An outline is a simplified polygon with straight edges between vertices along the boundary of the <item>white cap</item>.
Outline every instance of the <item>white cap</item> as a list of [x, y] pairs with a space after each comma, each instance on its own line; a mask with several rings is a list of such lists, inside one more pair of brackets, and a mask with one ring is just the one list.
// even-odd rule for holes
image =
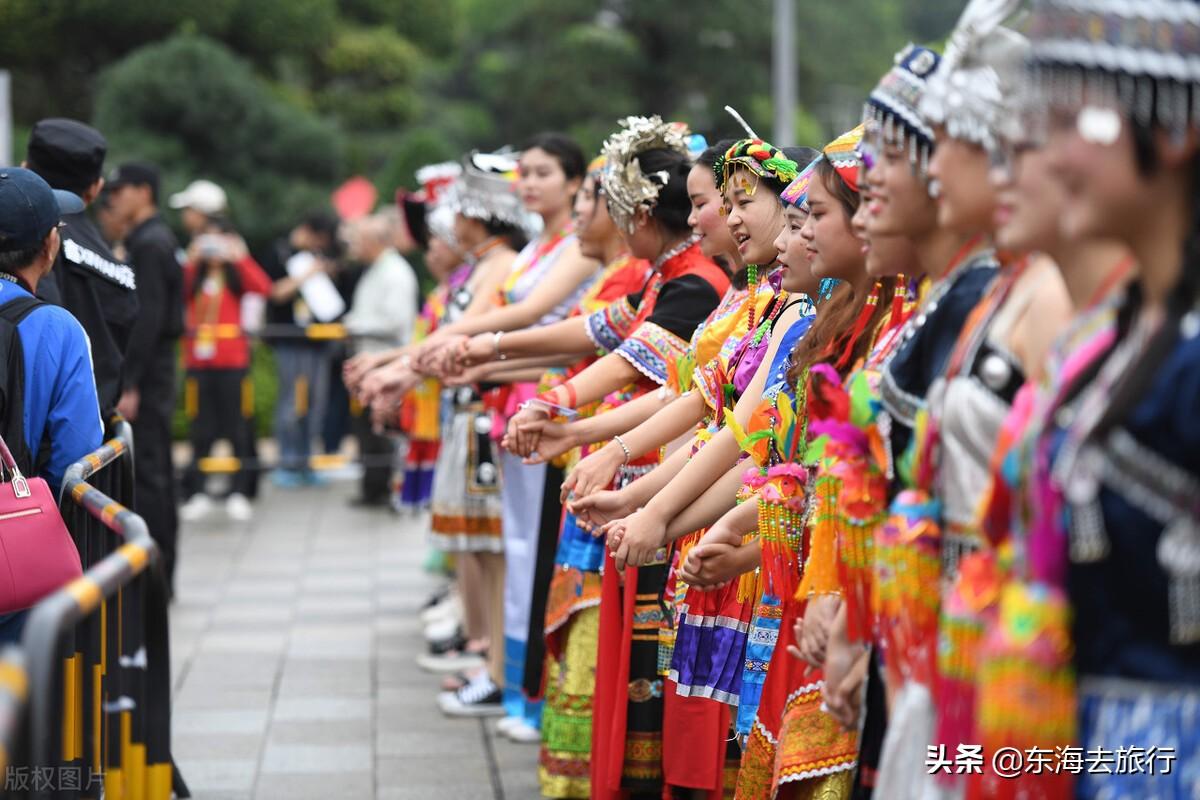
[[190, 208], [207, 215], [214, 215], [224, 213], [227, 209], [227, 199], [225, 191], [218, 185], [210, 181], [202, 179], [191, 182], [182, 192], [171, 195], [169, 199], [169, 206], [175, 209]]

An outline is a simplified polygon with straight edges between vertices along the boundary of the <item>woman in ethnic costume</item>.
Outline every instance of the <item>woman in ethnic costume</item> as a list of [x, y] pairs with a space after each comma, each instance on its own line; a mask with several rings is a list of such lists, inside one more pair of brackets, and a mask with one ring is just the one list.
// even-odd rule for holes
[[[456, 555], [456, 570], [464, 614], [465, 650], [419, 658], [427, 668], [441, 669], [451, 660], [455, 669], [480, 664], [491, 646], [492, 672], [498, 676], [502, 669], [499, 633], [502, 623], [499, 612], [503, 586], [503, 566], [497, 467], [491, 442], [477, 431], [477, 420], [487, 419], [478, 394], [468, 386], [444, 390], [443, 442], [434, 473], [432, 542], [436, 548]], [[518, 226], [527, 219], [514, 196], [511, 178], [488, 162], [468, 159], [450, 202], [456, 213], [452, 229], [443, 235], [452, 236], [473, 266], [469, 276], [449, 297], [442, 325], [451, 325], [466, 315], [483, 312], [493, 304], [497, 287], [516, 256], [509, 242], [516, 236], [523, 237]], [[423, 377], [410, 348], [375, 357], [371, 363], [355, 363], [350, 369], [361, 371], [359, 394], [365, 403], [384, 400], [391, 394], [418, 383]], [[464, 203], [469, 188], [471, 201]]]
[[[539, 627], [535, 635], [546, 637], [545, 707], [543, 713], [539, 776], [542, 796], [553, 798], [587, 798], [590, 794], [588, 759], [592, 734], [592, 697], [594, 693], [600, 597], [599, 548], [578, 547], [589, 542], [571, 535], [575, 525], [569, 512], [563, 520], [548, 593], [546, 612], [541, 619], [531, 621]], [[602, 156], [593, 161], [575, 203], [577, 231], [582, 253], [606, 263], [605, 272], [597, 282], [595, 297], [584, 297], [577, 312], [591, 315], [642, 286], [649, 272], [649, 262], [631, 257], [612, 220], [600, 189], [600, 176], [606, 162]], [[572, 367], [567, 377], [595, 360], [590, 358]]]
[[[397, 192], [398, 220], [414, 243], [423, 250], [426, 267], [438, 283], [426, 296], [414, 329], [413, 344], [419, 344], [437, 329], [445, 315], [451, 293], [457, 290], [470, 274], [470, 267], [465, 265], [449, 230], [450, 240], [432, 234], [431, 216], [437, 213], [439, 198], [462, 170], [460, 164], [452, 163], [425, 166], [415, 173], [423, 188], [418, 193]], [[407, 439], [404, 472], [394, 504], [399, 509], [415, 511], [426, 509], [431, 502], [433, 477], [440, 441], [441, 386], [435, 378], [430, 377], [406, 394], [400, 405], [399, 424]]]
[[[1074, 351], [1062, 366], [1066, 377], [1045, 408], [1037, 408], [1032, 443], [1020, 450], [1025, 490], [1013, 499], [1025, 507], [1010, 530], [1015, 575], [1001, 590], [998, 616], [990, 622], [980, 657], [980, 732], [988, 744], [1024, 747], [1034, 729], [1055, 744], [1076, 744], [1085, 752], [1083, 769], [1038, 796], [1063, 796], [1072, 776], [1076, 798], [1195, 797], [1200, 790], [1200, 745], [1194, 711], [1200, 704], [1200, 434], [1194, 413], [1200, 405], [1200, 350], [1196, 132], [1200, 74], [1195, 67], [1200, 31], [1200, 7], [1191, 2], [1037, 2], [1031, 30], [1035, 84], [1042, 89], [1049, 120], [1048, 159], [1069, 193], [1061, 222], [1065, 236], [1081, 239], [1108, 235], [1129, 246], [1139, 265], [1137, 280], [1117, 301], [1115, 325], [1074, 330]], [[1140, 769], [1089, 770], [1090, 753], [1136, 754]], [[985, 775], [980, 796], [1009, 796], [1004, 782]], [[1108, 275], [1113, 263], [1097, 261], [1091, 269]]]
[[[702, 256], [692, 240], [686, 217], [690, 211], [685, 184], [688, 168], [683, 129], [654, 118], [629, 118], [604, 147], [609, 164], [602, 181], [609, 211], [634, 255], [655, 259], [654, 272], [643, 290], [582, 321], [582, 325], [569, 320], [547, 330], [565, 347], [581, 340], [611, 353], [541, 397], [511, 422], [507, 442], [526, 453], [535, 448], [521, 432], [521, 423], [598, 400], [632, 381], [649, 387], [666, 381], [668, 363], [674, 363], [683, 352], [685, 340], [714, 306], [729, 282], [717, 266]], [[653, 692], [649, 675], [644, 682], [629, 681], [630, 647], [657, 649], [657, 600], [637, 618], [652, 634], [642, 639], [633, 632], [634, 594], [656, 599], [664, 576], [651, 571], [625, 574], [627, 598], [622, 600], [615, 570], [605, 571], [593, 733], [592, 796], [608, 796], [624, 789], [657, 794], [661, 785], [660, 759], [635, 747], [626, 766], [625, 729], [640, 731], [638, 741], [654, 745], [661, 722], [661, 691]], [[536, 333], [519, 333], [513, 336], [514, 351], [539, 344], [528, 339]], [[500, 348], [509, 347], [506, 336]]]
[[[650, 448], [642, 439], [653, 439], [655, 449], [700, 422], [707, 422], [707, 433], [671, 458], [678, 463], [719, 428], [716, 421], [724, 411], [726, 382], [736, 385], [729, 399], [735, 399], [749, 382], [769, 345], [767, 335], [775, 321], [786, 316], [793, 320], [800, 312], [789, 308], [784, 296], [775, 297], [775, 285], [755, 279], [756, 293], [748, 288], [731, 291], [691, 339], [687, 358], [675, 372], [671, 388], [684, 392], [665, 412], [643, 424], [636, 430], [619, 436], [616, 444], [635, 458]], [[698, 789], [719, 797], [725, 770], [729, 717], [725, 707], [675, 692], [673, 682], [666, 681], [663, 766], [666, 782], [673, 786]], [[728, 220], [731, 229], [753, 233], [753, 244], [743, 236], [741, 256], [770, 266], [775, 258], [773, 243], [784, 221], [774, 196], [765, 191], [756, 199], [745, 198]], [[734, 145], [720, 158], [749, 159], [756, 165], [763, 164], [764, 185], [777, 181], [775, 170], [785, 168], [794, 171], [794, 161], [758, 140], [745, 140]], [[670, 636], [656, 654], [660, 676], [670, 659]], [[645, 480], [656, 481], [670, 465], [663, 465]], [[674, 415], [664, 434], [660, 415]], [[798, 286], [816, 292], [802, 273]], [[695, 412], [693, 403], [706, 413], [707, 421]], [[729, 173], [722, 168], [722, 184]], [[762, 151], [762, 159], [751, 154]]]
[[[806, 503], [804, 470], [786, 462], [804, 457], [806, 403], [795, 406], [796, 377], [785, 370], [780, 380], [765, 396], [767, 401], [749, 422], [743, 440], [757, 465], [748, 473], [749, 481], [743, 492], [747, 502], [729, 514], [702, 540], [684, 572], [704, 586], [714, 581], [712, 570], [721, 560], [722, 581], [731, 579], [728, 569], [743, 570], [762, 564], [761, 602], [756, 604], [752, 646], [747, 648], [745, 681], [741, 697], [753, 721], [756, 707], [759, 720], [739, 728], [750, 735], [738, 780], [738, 797], [770, 797], [778, 790], [776, 747], [790, 692], [786, 690], [791, 657], [774, 644], [782, 623], [786, 645], [791, 621], [802, 607], [793, 600], [799, 578], [800, 537]], [[846, 354], [845, 363], [853, 363], [853, 352], [868, 345], [891, 310], [890, 302], [878, 302], [879, 288], [867, 294], [872, 280], [864, 273], [861, 248], [850, 230], [849, 221], [857, 201], [857, 166], [853, 154], [856, 135], [840, 138], [815, 167], [807, 185], [795, 191], [797, 201], [810, 200], [814, 213], [800, 237], [814, 257], [812, 268], [817, 274], [849, 281], [827, 313], [822, 308], [812, 331], [801, 341], [799, 350], [805, 362], [823, 353]], [[830, 767], [817, 777], [797, 768], [787, 773], [787, 791], [835, 792], [848, 787], [854, 760], [854, 737], [840, 733], [832, 722], [811, 714], [806, 719], [806, 755]], [[757, 533], [759, 539], [740, 544], [744, 533]], [[828, 728], [825, 736], [817, 735], [814, 725]], [[856, 292], [863, 299], [856, 303], [851, 299]], [[887, 301], [895, 294], [888, 286]]]
[[[437, 363], [456, 351], [465, 337], [481, 331], [555, 322], [569, 311], [595, 278], [600, 265], [579, 255], [570, 220], [570, 206], [585, 169], [582, 154], [571, 140], [552, 133], [535, 138], [520, 156], [516, 186], [525, 210], [541, 217], [542, 231], [518, 254], [501, 286], [498, 306], [490, 311], [442, 328], [439, 340], [419, 355], [425, 364]], [[503, 713], [528, 730], [536, 731], [540, 721], [540, 703], [528, 701], [521, 689], [542, 497], [546, 467], [523, 465], [519, 458], [503, 450], [499, 454], [503, 538], [506, 566], [504, 589], [504, 652]], [[477, 422], [477, 431], [497, 439], [507, 416], [536, 391], [534, 382], [514, 382], [486, 391], [482, 401], [493, 414], [486, 424]], [[456, 695], [457, 704], [443, 697], [444, 710], [453, 714], [498, 713], [489, 694], [466, 687]]]
[[[960, 559], [983, 545], [976, 514], [988, 481], [988, 466], [1003, 417], [1025, 375], [1039, 370], [1046, 346], [1067, 314], [1066, 297], [1057, 274], [1049, 265], [1020, 258], [1006, 263], [959, 331], [945, 333], [954, 340], [946, 366], [926, 391], [910, 453], [900, 456], [907, 480], [875, 549], [882, 604], [881, 630], [895, 705], [879, 777], [880, 796], [961, 795], [961, 782], [933, 775], [911, 761], [937, 742], [954, 751], [971, 740], [961, 729], [974, 699], [968, 683], [955, 677], [964, 658], [957, 600], [943, 606], [940, 599], [954, 587]], [[924, 92], [919, 110], [934, 129], [936, 147], [929, 162], [929, 176], [938, 199], [938, 224], [943, 231], [990, 246], [994, 225], [995, 195], [987, 178], [1002, 126], [1015, 124], [1018, 81], [1027, 44], [1021, 36], [999, 25], [1016, 3], [978, 0], [968, 6]]]
[[[604, 542], [581, 529], [568, 511], [559, 543], [558, 564], [552, 579], [545, 628], [552, 663], [541, 767], [543, 793], [549, 796], [587, 796], [589, 783], [587, 757], [591, 744], [591, 705], [596, 657], [596, 629]], [[725, 142], [725, 146], [707, 151], [687, 176], [692, 209], [689, 222], [700, 235], [700, 245], [707, 255], [737, 253], [723, 220], [712, 210], [718, 206], [711, 163], [733, 142]], [[622, 410], [655, 398], [656, 393], [643, 394], [633, 400], [634, 393], [626, 391], [611, 394], [592, 417], [567, 425], [548, 423], [539, 430], [554, 432], [539, 442], [538, 460], [554, 458], [572, 447], [567, 436], [555, 435], [562, 431], [576, 431], [603, 417], [611, 416], [618, 403]], [[494, 357], [494, 344], [478, 336], [463, 355], [463, 361], [472, 362]], [[504, 339], [503, 346], [528, 355], [537, 337], [531, 332]], [[606, 223], [619, 245], [623, 247], [607, 211], [605, 196], [598, 192], [594, 222]], [[622, 468], [617, 480], [623, 484], [647, 469], [636, 462]], [[541, 336], [543, 351], [548, 354], [557, 350], [556, 336]], [[578, 441], [590, 450], [586, 443], [603, 436], [584, 434]], [[554, 655], [564, 655], [556, 680]], [[573, 695], [566, 693], [574, 685]]]

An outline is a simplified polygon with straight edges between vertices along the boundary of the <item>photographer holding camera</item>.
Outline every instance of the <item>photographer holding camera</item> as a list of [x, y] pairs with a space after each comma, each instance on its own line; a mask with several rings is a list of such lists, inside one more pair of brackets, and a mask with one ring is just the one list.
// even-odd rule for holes
[[248, 521], [252, 515], [251, 504], [253, 473], [245, 468], [244, 461], [253, 457], [253, 420], [245, 398], [252, 397], [252, 388], [247, 386], [251, 345], [242, 324], [242, 297], [247, 294], [268, 295], [272, 281], [247, 252], [244, 242], [225, 225], [214, 223], [192, 240], [184, 270], [185, 325], [184, 352], [188, 391], [193, 393], [195, 415], [190, 425], [192, 460], [184, 474], [182, 489], [186, 501], [180, 511], [185, 521], [194, 521], [206, 515], [214, 505], [205, 490], [205, 477], [197, 465], [220, 437], [230, 440], [235, 456], [243, 462], [232, 477], [232, 486], [224, 504], [227, 515], [235, 521]]

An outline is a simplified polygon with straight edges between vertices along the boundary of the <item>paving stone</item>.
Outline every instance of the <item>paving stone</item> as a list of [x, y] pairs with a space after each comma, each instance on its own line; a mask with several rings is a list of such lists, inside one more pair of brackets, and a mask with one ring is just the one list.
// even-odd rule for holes
[[[265, 798], [347, 798], [351, 800], [491, 800], [495, 795], [484, 736], [493, 723], [443, 717], [435, 703], [440, 677], [421, 672], [414, 660], [425, 648], [417, 611], [444, 579], [421, 570], [428, 518], [342, 510], [344, 501], [357, 487], [345, 482], [317, 489], [285, 493], [265, 484], [253, 526], [240, 527], [217, 522], [201, 527], [185, 525], [177, 599], [171, 610], [175, 684], [175, 757], [198, 800]], [[488, 733], [506, 800], [537, 798], [536, 746], [511, 744]]]
[[259, 710], [230, 709], [220, 710], [182, 709], [172, 715], [172, 730], [175, 735], [218, 734], [241, 734], [262, 733], [266, 728], [268, 716], [265, 709]]
[[302, 660], [293, 658], [286, 663], [279, 689], [280, 696], [302, 695], [370, 696], [372, 691], [370, 664], [366, 659], [308, 659]]
[[216, 759], [235, 759], [244, 758], [248, 755], [259, 755], [265, 739], [261, 728], [251, 734], [222, 733], [189, 733], [176, 730], [172, 737], [172, 752], [176, 759], [182, 762], [189, 762], [193, 759], [211, 760]]
[[273, 716], [274, 723], [285, 722], [320, 721], [369, 719], [372, 715], [374, 704], [370, 698], [360, 698], [336, 696], [310, 696], [303, 697], [280, 697], [274, 705]]
[[254, 787], [257, 765], [257, 761], [252, 759], [195, 759], [180, 760], [180, 770], [195, 798], [205, 798], [208, 792], [231, 791], [251, 792]]
[[290, 800], [331, 800], [335, 798], [345, 798], [349, 800], [370, 800], [375, 797], [374, 777], [370, 771], [328, 773], [326, 774], [264, 774], [259, 780], [255, 796], [256, 800], [279, 800], [284, 797]]
[[364, 771], [369, 773], [372, 768], [372, 750], [369, 744], [354, 743], [314, 744], [283, 744], [268, 742], [263, 758], [261, 769], [263, 775], [294, 773], [338, 773]]
[[202, 651], [208, 653], [258, 653], [267, 654], [280, 652], [287, 646], [287, 631], [281, 631], [277, 628], [267, 629], [262, 628], [254, 629], [240, 628], [236, 630], [210, 630], [204, 637], [201, 643]]
[[233, 688], [222, 685], [203, 685], [198, 682], [185, 683], [184, 687], [178, 690], [173, 699], [173, 710], [180, 711], [189, 709], [204, 710], [245, 710], [261, 708], [265, 710], [269, 708], [274, 690], [273, 685]]
[[437, 763], [417, 754], [403, 757], [393, 757], [383, 756], [376, 759], [376, 773], [380, 788], [405, 785], [409, 787], [426, 787], [427, 791], [436, 789], [436, 796], [441, 797], [442, 786], [452, 791], [454, 787], [469, 786], [485, 786], [487, 794], [478, 797], [491, 797], [491, 781], [487, 764], [481, 752], [471, 755], [461, 755], [453, 759], [453, 768], [448, 770], [443, 767], [439, 772]]

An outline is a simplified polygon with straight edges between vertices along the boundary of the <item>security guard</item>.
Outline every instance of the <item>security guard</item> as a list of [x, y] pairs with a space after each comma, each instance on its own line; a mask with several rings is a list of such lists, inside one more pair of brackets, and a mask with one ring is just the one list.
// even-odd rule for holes
[[136, 509], [145, 519], [150, 533], [162, 551], [169, 587], [174, 573], [177, 523], [176, 491], [171, 454], [170, 426], [175, 404], [176, 382], [176, 349], [183, 330], [183, 272], [177, 256], [178, 241], [158, 211], [159, 175], [154, 165], [133, 162], [120, 165], [108, 178], [109, 202], [113, 211], [128, 228], [125, 240], [129, 261], [136, 274], [140, 311], [126, 355], [123, 392], [117, 409], [132, 422], [136, 449], [135, 467]]
[[[38, 286], [38, 296], [45, 301], [64, 307], [79, 320], [90, 340], [102, 417], [107, 420], [115, 409], [121, 392], [124, 355], [138, 312], [135, 272], [114, 256], [93, 222], [84, 212], [63, 215], [64, 226], [60, 231], [62, 245], [52, 271]], [[31, 132], [24, 165], [42, 177], [52, 188], [72, 192], [89, 204], [99, 195], [104, 185], [102, 173], [107, 146], [105, 139], [96, 129], [72, 119], [52, 118], [39, 121]]]

